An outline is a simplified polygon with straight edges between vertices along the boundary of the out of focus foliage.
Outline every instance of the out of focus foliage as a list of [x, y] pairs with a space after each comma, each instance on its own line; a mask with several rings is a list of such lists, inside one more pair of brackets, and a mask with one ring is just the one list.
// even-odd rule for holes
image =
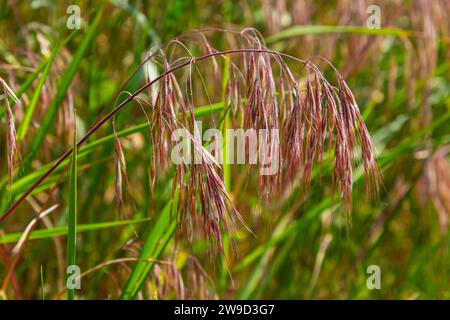
[[[230, 49], [230, 42], [223, 30], [238, 31], [250, 26], [259, 30], [268, 47], [306, 60], [310, 58], [333, 80], [333, 71], [327, 60], [339, 70], [352, 89], [376, 148], [383, 184], [379, 194], [373, 199], [368, 199], [359, 166], [354, 175], [352, 215], [350, 224], [336, 202], [331, 203], [331, 163], [325, 158], [323, 168], [314, 172], [311, 187], [304, 193], [300, 182], [282, 187], [282, 194], [269, 201], [259, 193], [257, 176], [249, 175], [245, 166], [230, 166], [229, 194], [253, 234], [244, 228], [223, 232], [224, 253], [215, 252], [201, 236], [189, 241], [182, 231], [168, 238], [164, 230], [155, 230], [171, 199], [172, 174], [159, 175], [154, 188], [150, 188], [149, 158], [151, 142], [146, 130], [120, 137], [126, 164], [127, 183], [123, 204], [116, 206], [115, 180], [117, 176], [114, 139], [101, 140], [114, 132], [110, 122], [88, 141], [90, 147], [78, 153], [78, 216], [77, 263], [85, 274], [77, 296], [88, 299], [120, 298], [128, 284], [130, 273], [147, 240], [154, 236], [156, 247], [163, 248], [137, 296], [146, 299], [196, 298], [349, 299], [450, 299], [449, 221], [450, 217], [450, 7], [449, 1], [373, 1], [380, 8], [381, 30], [369, 32], [366, 28], [368, 14], [366, 1], [311, 1], [307, 0], [213, 1], [178, 0], [150, 1], [110, 0], [102, 4], [92, 1], [78, 1], [82, 20], [82, 30], [68, 30], [66, 26], [70, 1], [28, 1], [0, 0], [0, 76], [20, 100], [20, 104], [11, 103], [15, 126], [19, 133], [18, 151], [15, 155], [19, 168], [10, 183], [8, 173], [10, 127], [5, 92], [0, 92], [1, 212], [42, 173], [42, 169], [72, 146], [74, 121], [80, 137], [104, 114], [112, 98], [115, 106], [144, 83], [146, 72], [139, 71], [126, 86], [122, 86], [149, 52], [165, 47], [175, 37], [183, 35], [185, 41], [194, 29], [203, 29], [216, 50]], [[0, 224], [0, 291], [4, 298], [58, 299], [65, 293], [66, 243], [70, 166], [68, 162], [44, 182], [9, 218]], [[220, 102], [222, 85], [211, 70], [205, 70], [206, 87], [211, 96], [206, 96], [201, 85], [195, 86], [196, 105], [200, 106]], [[115, 129], [119, 131], [146, 123], [145, 115], [135, 105], [115, 117]], [[25, 244], [16, 241], [35, 215], [55, 204], [59, 206], [37, 222]], [[366, 284], [369, 265], [378, 265], [381, 271], [381, 290], [369, 290]], [[33, 158], [27, 158], [39, 135], [44, 141]], [[45, 131], [43, 123], [53, 107], [56, 115]], [[22, 124], [31, 105], [35, 107], [26, 130]], [[48, 59], [54, 59], [41, 84]], [[94, 20], [101, 7], [103, 11], [97, 26]], [[163, 71], [149, 64], [150, 74]], [[125, 92], [113, 100], [118, 90]], [[68, 90], [61, 96], [66, 81]], [[52, 58], [60, 40], [61, 47]], [[133, 224], [120, 222], [134, 220]]]

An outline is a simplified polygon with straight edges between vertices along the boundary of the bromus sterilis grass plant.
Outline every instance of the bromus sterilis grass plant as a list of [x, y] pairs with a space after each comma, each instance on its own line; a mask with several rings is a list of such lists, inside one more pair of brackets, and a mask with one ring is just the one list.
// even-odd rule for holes
[[[310, 185], [314, 168], [320, 168], [326, 153], [332, 157], [332, 195], [337, 194], [348, 216], [351, 210], [353, 178], [353, 169], [359, 154], [363, 165], [367, 192], [378, 192], [380, 180], [372, 141], [353, 94], [342, 76], [334, 68], [334, 86], [311, 60], [303, 60], [287, 54], [267, 48], [256, 30], [245, 29], [239, 32], [224, 31], [225, 36], [234, 46], [230, 49], [216, 50], [207, 39], [208, 31], [195, 31], [169, 42], [165, 50], [159, 50], [148, 55], [138, 69], [156, 65], [162, 71], [156, 76], [147, 75], [148, 80], [100, 119], [65, 152], [36, 178], [22, 194], [15, 194], [12, 204], [0, 217], [2, 223], [61, 166], [71, 157], [68, 204], [68, 265], [76, 265], [77, 203], [77, 158], [83, 144], [108, 122], [112, 121], [116, 178], [115, 183], [116, 206], [120, 212], [131, 186], [127, 179], [126, 155], [115, 123], [121, 111], [134, 105], [146, 116], [149, 139], [149, 197], [153, 196], [155, 186], [162, 175], [171, 174], [171, 200], [165, 206], [156, 224], [152, 224], [136, 264], [121, 294], [124, 299], [135, 298], [155, 264], [148, 259], [158, 259], [178, 226], [180, 231], [192, 242], [200, 235], [210, 243], [210, 247], [224, 253], [222, 233], [241, 225], [250, 231], [228, 192], [231, 176], [229, 165], [217, 162], [209, 146], [204, 146], [198, 132], [197, 117], [203, 113], [210, 117], [211, 128], [240, 127], [245, 130], [275, 130], [280, 133], [276, 140], [270, 135], [264, 137], [268, 150], [256, 150], [266, 155], [275, 148], [281, 151], [274, 154], [281, 167], [272, 174], [258, 176], [260, 197], [270, 200], [280, 195], [285, 187], [300, 179], [304, 191]], [[27, 171], [55, 115], [56, 109], [65, 95], [80, 59], [94, 33], [98, 20], [98, 15], [69, 68], [67, 80], [60, 83], [61, 88], [46, 117], [44, 129], [30, 147], [31, 157], [27, 158]], [[186, 130], [199, 162], [174, 165], [171, 161], [171, 153], [176, 143], [172, 134], [179, 129]], [[218, 92], [210, 91], [206, 82], [218, 82]], [[210, 105], [204, 110], [196, 106], [202, 98]], [[68, 289], [68, 299], [75, 299], [75, 289]], [[218, 108], [213, 108], [216, 95], [222, 101]], [[10, 130], [11, 142], [15, 141], [15, 129]], [[260, 172], [248, 167], [249, 173], [256, 175]], [[195, 95], [199, 90], [205, 93], [201, 99]], [[17, 155], [11, 147], [9, 159]], [[220, 119], [216, 119], [217, 110], [223, 111]], [[243, 152], [252, 157], [251, 151], [244, 148]], [[33, 97], [32, 107], [37, 102]], [[45, 67], [43, 76], [49, 71]]]
[[[101, 2], [0, 1], [0, 217], [49, 170], [53, 169], [0, 224], [0, 299], [67, 299], [130, 299], [449, 299], [448, 233], [450, 224], [448, 179], [449, 175], [449, 33], [449, 1], [378, 1], [375, 6], [362, 1], [337, 0], [325, 2], [276, 0], [267, 1], [109, 1]], [[368, 266], [380, 266], [381, 290], [367, 287]], [[116, 107], [126, 102], [77, 147], [74, 132], [80, 140]], [[375, 203], [367, 200], [364, 189], [377, 193], [380, 171], [384, 181]], [[373, 148], [377, 150], [378, 171], [374, 170]], [[74, 151], [52, 169], [70, 147]], [[81, 19], [78, 31], [73, 19], [78, 12]], [[187, 32], [200, 26], [218, 27]], [[81, 286], [66, 286], [75, 279]]]

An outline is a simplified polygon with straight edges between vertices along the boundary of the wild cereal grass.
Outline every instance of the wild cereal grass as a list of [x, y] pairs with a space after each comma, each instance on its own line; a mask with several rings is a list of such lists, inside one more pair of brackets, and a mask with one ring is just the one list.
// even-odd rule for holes
[[[382, 299], [449, 298], [448, 232], [450, 211], [449, 162], [449, 5], [447, 1], [379, 1], [380, 27], [370, 27], [371, 12], [364, 1], [235, 1], [214, 2], [173, 0], [168, 4], [162, 1], [112, 1], [99, 4], [80, 2], [81, 29], [70, 29], [67, 1], [50, 4], [45, 1], [0, 3], [0, 298], [5, 299]], [[373, 266], [381, 268], [381, 289], [371, 290], [366, 281]], [[189, 160], [175, 161], [177, 150], [188, 151]], [[180, 132], [186, 133], [186, 141], [175, 138]]]

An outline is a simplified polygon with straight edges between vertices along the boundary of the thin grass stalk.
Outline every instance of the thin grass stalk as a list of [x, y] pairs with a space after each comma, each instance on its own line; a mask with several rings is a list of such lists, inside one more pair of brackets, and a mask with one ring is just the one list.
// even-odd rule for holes
[[[77, 224], [77, 151], [77, 146], [76, 148], [77, 136], [76, 121], [74, 121], [73, 146], [72, 160], [70, 172], [69, 185], [68, 204], [69, 208], [68, 215], [68, 238], [67, 242], [68, 250], [68, 266], [76, 266], [76, 246]], [[75, 300], [75, 288], [71, 287], [68, 289], [67, 296], [68, 300]], [[74, 117], [76, 120], [76, 112], [74, 108]]]
[[[224, 105], [223, 118], [224, 118], [223, 133], [223, 140], [222, 155], [223, 163], [222, 165], [224, 182], [225, 188], [227, 192], [231, 192], [231, 166], [226, 159], [228, 158], [229, 153], [228, 149], [229, 149], [231, 145], [230, 141], [227, 141], [226, 134], [227, 129], [231, 128], [232, 107], [231, 102], [229, 98], [229, 87], [230, 57], [225, 55], [222, 82], [222, 101]], [[227, 271], [228, 271], [227, 259], [229, 251], [228, 234], [224, 233], [225, 234], [221, 236], [224, 238], [223, 244], [223, 249], [224, 253], [221, 257], [221, 270], [220, 283], [221, 287], [225, 287], [226, 280], [228, 275]]]

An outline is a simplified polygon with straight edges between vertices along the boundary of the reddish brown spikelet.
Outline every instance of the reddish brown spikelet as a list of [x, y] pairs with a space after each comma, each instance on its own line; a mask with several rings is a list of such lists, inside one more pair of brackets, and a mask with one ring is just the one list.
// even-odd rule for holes
[[18, 144], [15, 126], [13, 112], [10, 103], [11, 98], [15, 104], [19, 104], [20, 102], [13, 92], [9, 87], [4, 80], [0, 78], [0, 82], [2, 87], [4, 102], [5, 100], [5, 106], [7, 118], [7, 154], [8, 174], [9, 184], [12, 184], [13, 177], [15, 170], [19, 167], [20, 163], [20, 150]]
[[115, 129], [114, 121], [113, 120], [114, 142], [114, 153], [115, 183], [116, 207], [118, 209], [124, 205], [124, 193], [123, 189], [124, 183], [126, 188], [128, 187], [128, 180], [127, 175], [126, 162], [124, 153], [122, 145], [118, 136]]

